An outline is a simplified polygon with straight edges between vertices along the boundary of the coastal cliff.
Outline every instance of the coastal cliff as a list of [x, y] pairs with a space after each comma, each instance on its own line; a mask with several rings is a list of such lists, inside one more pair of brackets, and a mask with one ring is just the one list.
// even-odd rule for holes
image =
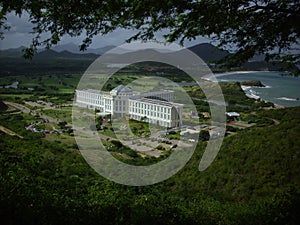
[[241, 85], [248, 86], [263, 87], [265, 87], [265, 85], [260, 82], [262, 81], [257, 80], [253, 80], [251, 81], [246, 81], [240, 82]]

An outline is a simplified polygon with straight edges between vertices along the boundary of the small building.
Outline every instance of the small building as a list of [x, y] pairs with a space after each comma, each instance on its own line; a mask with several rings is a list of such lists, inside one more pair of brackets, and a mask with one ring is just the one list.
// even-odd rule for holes
[[240, 117], [240, 114], [236, 112], [226, 112], [226, 115], [230, 117]]
[[193, 118], [199, 118], [198, 112], [196, 110], [192, 110], [190, 113], [190, 117]]

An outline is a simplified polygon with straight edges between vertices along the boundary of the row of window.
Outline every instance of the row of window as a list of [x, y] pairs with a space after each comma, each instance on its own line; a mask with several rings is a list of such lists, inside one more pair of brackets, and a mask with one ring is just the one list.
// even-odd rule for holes
[[147, 104], [139, 102], [130, 102], [130, 107], [136, 109], [140, 109], [149, 110], [147, 111], [151, 110], [158, 111], [166, 113], [170, 113], [171, 111], [171, 109], [166, 107], [154, 105], [152, 104]]
[[107, 105], [109, 104], [105, 105], [105, 110], [111, 110], [111, 105]]
[[100, 102], [93, 100], [95, 99], [90, 99], [82, 98], [78, 97], [77, 100], [78, 101], [79, 101], [87, 103], [96, 104], [100, 104]]
[[[105, 105], [107, 109], [109, 105], [109, 109], [110, 108], [112, 107], [110, 106], [112, 101], [109, 99], [105, 99], [105, 101], [101, 100], [89, 99], [78, 97], [77, 100], [80, 101], [84, 102], [98, 105], [102, 106]], [[123, 108], [123, 111], [125, 111], [125, 101], [116, 101], [116, 106], [119, 111]]]
[[79, 96], [77, 94], [77, 99], [80, 101], [89, 102], [93, 103], [97, 102], [97, 103], [102, 105], [103, 104], [103, 100], [106, 102], [108, 101], [109, 102], [113, 101], [110, 99], [102, 99], [104, 98], [98, 99], [94, 98], [90, 98]]
[[77, 96], [85, 97], [86, 98], [100, 99], [103, 97], [101, 95], [87, 92], [77, 92]]
[[125, 106], [117, 106], [116, 105], [115, 110], [121, 112], [119, 111], [125, 112], [126, 110]]
[[151, 111], [140, 109], [134, 108], [130, 108], [129, 111], [129, 113], [136, 113], [151, 117], [161, 118], [163, 119], [170, 120], [171, 117], [170, 114], [161, 113], [157, 112]]
[[126, 103], [126, 101], [122, 101], [118, 100], [116, 101], [116, 105], [125, 105]]

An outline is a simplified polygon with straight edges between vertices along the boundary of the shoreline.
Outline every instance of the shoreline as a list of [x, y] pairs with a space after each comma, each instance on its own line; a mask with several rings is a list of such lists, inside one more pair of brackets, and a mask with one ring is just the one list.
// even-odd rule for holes
[[202, 79], [209, 81], [216, 82], [218, 82], [217, 78], [218, 78], [229, 75], [238, 74], [245, 74], [261, 72], [278, 72], [276, 71], [245, 71], [241, 70], [243, 71], [232, 71], [217, 73], [211, 73], [213, 74], [203, 76]]
[[[241, 80], [246, 81], [249, 77], [253, 79], [259, 80], [265, 87], [244, 84], [243, 85], [241, 81], [241, 88], [247, 97], [257, 100], [265, 101], [270, 102], [274, 104], [275, 108], [289, 107], [293, 107], [300, 106], [300, 96], [296, 93], [297, 94], [292, 94], [288, 92], [287, 93], [283, 92], [281, 93], [279, 89], [279, 94], [274, 93], [273, 94], [274, 90], [268, 91], [264, 89], [272, 89], [274, 85], [276, 90], [279, 88], [275, 84], [266, 82], [274, 76], [272, 74], [284, 73], [281, 71], [244, 71], [234, 71], [210, 74], [201, 78], [211, 82], [227, 82]], [[261, 81], [260, 78], [264, 80], [263, 78], [267, 73], [271, 73], [269, 74], [273, 76], [266, 76], [269, 78], [265, 82]], [[290, 85], [292, 81], [292, 88], [294, 88], [294, 84], [298, 84], [299, 80], [295, 81], [288, 80]], [[271, 96], [265, 96], [265, 93], [272, 93]], [[257, 74], [261, 76], [252, 76], [252, 74]], [[284, 85], [285, 89], [288, 88]], [[230, 77], [232, 74], [232, 78]], [[251, 79], [248, 80], [251, 81]]]
[[217, 79], [218, 78], [225, 76], [237, 74], [243, 74], [260, 73], [288, 73], [288, 71], [275, 71], [257, 70], [238, 70], [240, 71], [235, 71], [219, 72], [221, 73], [216, 72], [212, 72], [212, 74], [208, 75], [204, 75], [202, 78], [202, 79], [215, 82]]
[[213, 73], [215, 77], [219, 77], [235, 74], [243, 74], [256, 73], [260, 72], [264, 73], [275, 72], [280, 72], [278, 71], [253, 71], [255, 70], [251, 71], [245, 71], [241, 70], [243, 71], [231, 71], [219, 73]]

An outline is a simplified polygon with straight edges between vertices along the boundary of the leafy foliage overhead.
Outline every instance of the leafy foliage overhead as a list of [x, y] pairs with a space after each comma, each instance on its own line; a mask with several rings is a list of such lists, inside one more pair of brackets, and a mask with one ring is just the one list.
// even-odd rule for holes
[[[300, 29], [299, 17], [300, 19], [300, 4], [299, 0], [253, 0], [249, 1], [239, 0], [159, 0], [111, 0], [107, 1], [89, 0], [69, 0], [65, 1], [53, 0], [7, 0], [1, 2], [2, 8], [0, 15], [0, 27], [6, 28], [5, 17], [8, 13], [15, 12], [18, 16], [27, 11], [30, 16], [30, 20], [34, 25], [33, 31], [36, 35], [30, 47], [25, 51], [25, 55], [30, 57], [34, 54], [36, 47], [41, 45], [49, 47], [58, 43], [63, 35], [68, 34], [72, 36], [78, 36], [84, 32], [86, 37], [81, 46], [81, 50], [86, 49], [91, 43], [94, 36], [108, 33], [119, 28], [136, 29], [137, 33], [128, 40], [140, 39], [145, 40], [154, 39], [157, 32], [163, 31], [165, 40], [169, 42], [189, 40], [194, 39], [198, 36], [205, 36], [217, 40], [220, 46], [228, 48], [237, 49], [237, 53], [234, 58], [234, 63], [239, 63], [248, 59], [257, 53], [272, 53], [267, 55], [267, 59], [273, 58], [295, 63], [299, 62], [299, 50], [298, 46]], [[49, 38], [42, 39], [40, 34], [49, 34]]]

